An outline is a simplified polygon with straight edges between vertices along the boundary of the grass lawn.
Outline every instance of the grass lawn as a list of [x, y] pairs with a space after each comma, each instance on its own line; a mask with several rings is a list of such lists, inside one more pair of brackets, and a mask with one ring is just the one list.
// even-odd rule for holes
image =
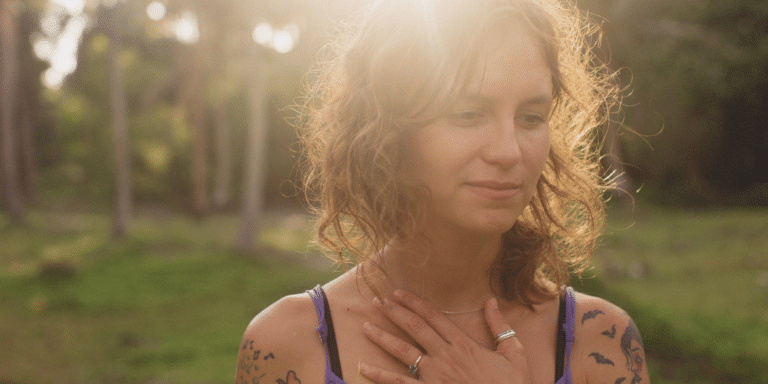
[[[31, 211], [26, 227], [11, 226], [6, 216], [0, 215], [0, 383], [229, 383], [233, 380], [238, 343], [246, 324], [266, 305], [287, 294], [300, 292], [337, 275], [307, 249], [307, 225], [301, 216], [281, 216], [269, 219], [262, 238], [268, 249], [256, 255], [239, 254], [229, 248], [237, 228], [236, 216], [218, 216], [197, 221], [172, 214], [139, 213], [128, 239], [120, 242], [109, 241], [109, 216], [97, 214]], [[768, 382], [763, 366], [768, 366], [768, 211], [673, 212], [647, 208], [630, 216], [623, 214], [612, 215], [607, 235], [594, 259], [593, 278], [576, 285], [579, 289], [600, 294], [626, 309], [636, 321], [644, 336], [654, 383]]]
[[652, 367], [663, 373], [666, 382], [699, 382], [768, 383], [768, 298], [768, 210], [687, 211], [654, 209], [645, 209], [632, 214], [613, 212], [603, 243], [593, 259], [594, 272], [599, 278], [597, 291], [625, 308], [632, 315], [643, 335], [647, 351], [653, 355]]
[[[138, 383], [231, 383], [234, 378], [236, 358], [242, 332], [255, 314], [284, 295], [304, 291], [339, 274], [332, 271], [308, 267], [309, 257], [287, 252], [267, 251], [255, 256], [229, 251], [237, 221], [235, 217], [217, 217], [202, 221], [187, 220], [176, 216], [161, 218], [139, 217], [129, 240], [113, 243], [108, 240], [109, 222], [107, 216], [80, 214], [50, 214], [33, 213], [28, 227], [12, 228], [3, 222], [0, 226], [0, 376], [0, 383]], [[288, 225], [272, 225], [263, 235], [263, 241], [272, 247], [292, 248], [300, 242], [306, 251], [306, 230], [292, 230]]]

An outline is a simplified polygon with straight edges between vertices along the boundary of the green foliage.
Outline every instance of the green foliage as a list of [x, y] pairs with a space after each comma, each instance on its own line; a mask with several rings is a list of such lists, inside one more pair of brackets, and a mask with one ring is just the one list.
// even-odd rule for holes
[[[619, 1], [588, 0], [581, 3], [584, 8], [607, 18], [603, 23], [610, 65], [622, 71], [622, 82], [628, 89], [623, 116], [619, 117], [627, 129], [621, 139], [629, 174], [639, 183], [652, 192], [649, 197], [657, 203], [682, 206], [724, 206], [741, 204], [737, 195], [759, 182], [768, 182], [768, 157], [768, 131], [765, 126], [768, 98], [762, 96], [768, 84], [768, 73], [764, 70], [768, 65], [768, 9], [762, 0], [743, 0], [727, 2], [650, 0], [646, 1], [623, 0]], [[761, 205], [768, 205], [768, 194], [760, 197]]]

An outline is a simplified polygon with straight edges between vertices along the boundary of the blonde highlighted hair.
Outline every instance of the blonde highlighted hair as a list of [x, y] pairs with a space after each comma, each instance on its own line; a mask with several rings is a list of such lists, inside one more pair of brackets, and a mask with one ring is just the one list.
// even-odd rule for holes
[[595, 58], [590, 43], [599, 31], [571, 3], [555, 0], [381, 0], [359, 24], [340, 36], [331, 47], [331, 59], [321, 62], [302, 113], [301, 137], [304, 148], [303, 174], [307, 197], [318, 214], [316, 241], [343, 264], [361, 264], [396, 237], [411, 238], [418, 234], [428, 193], [403, 181], [398, 175], [404, 141], [410, 131], [438, 120], [464, 91], [478, 63], [483, 41], [491, 29], [510, 22], [527, 28], [540, 42], [544, 59], [552, 73], [555, 103], [550, 119], [551, 151], [533, 198], [513, 227], [504, 234], [504, 244], [491, 270], [491, 285], [499, 296], [529, 305], [557, 294], [542, 283], [541, 276], [561, 285], [567, 283], [569, 271], [582, 272], [602, 230], [605, 209], [602, 194], [608, 186], [601, 176], [597, 131], [620, 100], [614, 74]]

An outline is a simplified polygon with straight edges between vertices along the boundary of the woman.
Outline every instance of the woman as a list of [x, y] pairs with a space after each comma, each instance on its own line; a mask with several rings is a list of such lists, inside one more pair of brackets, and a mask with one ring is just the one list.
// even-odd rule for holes
[[373, 7], [364, 22], [336, 45], [335, 58], [325, 63], [308, 102], [303, 136], [307, 157], [306, 182], [319, 206], [318, 240], [343, 262], [355, 266], [338, 278], [307, 293], [285, 297], [256, 316], [245, 332], [238, 362], [237, 382], [325, 383], [444, 383], [648, 383], [642, 344], [632, 320], [614, 304], [564, 288], [569, 270], [580, 272], [593, 248], [604, 216], [601, 194], [607, 187], [598, 174], [598, 150], [591, 139], [618, 96], [610, 73], [596, 63], [584, 41], [588, 31], [576, 10], [552, 0], [383, 0]]

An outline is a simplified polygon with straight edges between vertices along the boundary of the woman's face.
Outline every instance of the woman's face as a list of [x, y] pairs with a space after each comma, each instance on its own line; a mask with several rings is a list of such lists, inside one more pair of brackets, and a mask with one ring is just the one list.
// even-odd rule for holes
[[456, 105], [435, 123], [415, 130], [408, 144], [402, 170], [407, 180], [426, 186], [431, 194], [427, 225], [433, 229], [451, 228], [485, 234], [502, 233], [511, 228], [533, 196], [537, 183], [546, 163], [550, 148], [550, 136], [548, 119], [552, 103], [553, 88], [550, 71], [534, 38], [521, 28], [508, 28], [491, 34], [484, 45], [478, 67], [465, 94], [461, 95]]

